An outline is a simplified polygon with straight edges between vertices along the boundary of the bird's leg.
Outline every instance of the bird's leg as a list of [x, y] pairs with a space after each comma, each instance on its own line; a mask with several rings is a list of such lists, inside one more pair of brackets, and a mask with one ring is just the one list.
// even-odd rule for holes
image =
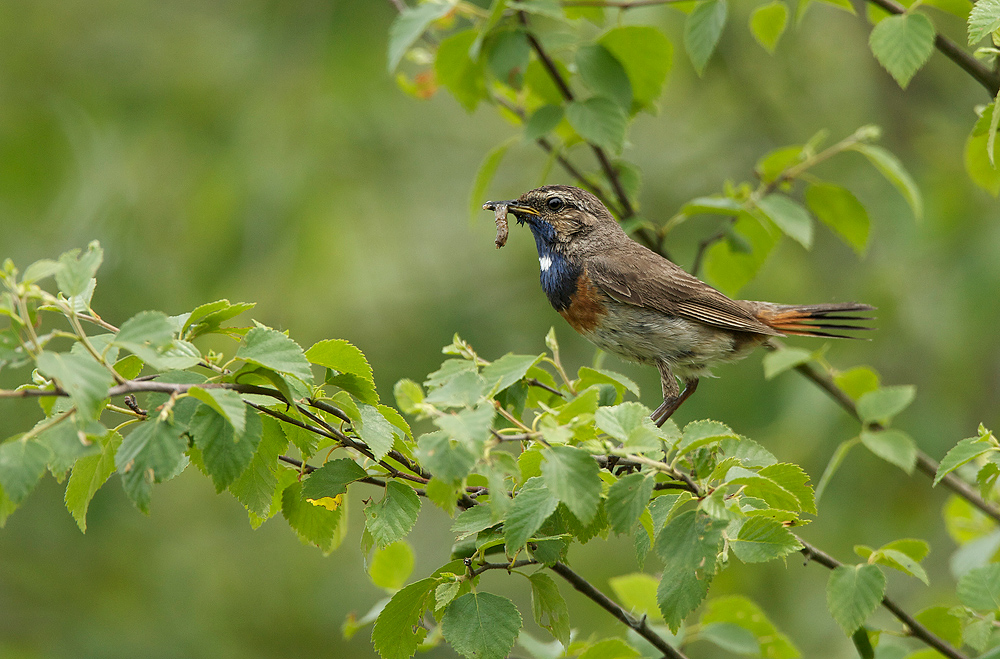
[[685, 389], [681, 393], [677, 380], [667, 364], [661, 362], [657, 364], [661, 377], [661, 381], [664, 399], [662, 404], [649, 416], [659, 428], [665, 422], [697, 388], [699, 380], [695, 378], [685, 379]]

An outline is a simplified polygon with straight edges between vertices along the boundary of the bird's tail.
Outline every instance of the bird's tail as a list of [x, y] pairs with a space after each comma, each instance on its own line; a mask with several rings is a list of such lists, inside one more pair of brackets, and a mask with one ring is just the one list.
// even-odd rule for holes
[[837, 332], [847, 331], [870, 330], [874, 328], [854, 323], [874, 320], [869, 316], [861, 316], [856, 313], [872, 311], [876, 308], [868, 304], [851, 303], [803, 305], [767, 305], [757, 311], [759, 320], [776, 330], [785, 334], [840, 338], [861, 338]]

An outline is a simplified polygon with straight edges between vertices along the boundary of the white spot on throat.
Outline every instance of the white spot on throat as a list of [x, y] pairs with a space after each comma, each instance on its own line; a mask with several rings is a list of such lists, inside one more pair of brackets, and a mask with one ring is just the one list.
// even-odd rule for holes
[[542, 272], [548, 271], [552, 264], [552, 259], [549, 255], [545, 255], [539, 257], [540, 268]]

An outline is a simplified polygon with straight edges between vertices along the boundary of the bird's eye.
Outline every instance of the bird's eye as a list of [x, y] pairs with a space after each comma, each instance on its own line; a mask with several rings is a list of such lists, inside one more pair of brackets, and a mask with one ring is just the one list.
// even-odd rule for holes
[[557, 196], [554, 196], [547, 199], [546, 204], [549, 209], [553, 211], [558, 211], [564, 207], [565, 203], [562, 198]]

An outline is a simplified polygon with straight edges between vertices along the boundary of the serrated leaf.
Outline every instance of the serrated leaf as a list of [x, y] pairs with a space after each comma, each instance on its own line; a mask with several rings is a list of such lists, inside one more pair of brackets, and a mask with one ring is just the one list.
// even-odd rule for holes
[[515, 355], [511, 353], [507, 354], [483, 368], [480, 375], [490, 385], [492, 390], [499, 392], [504, 390], [524, 378], [528, 370], [542, 359], [542, 355]]
[[81, 532], [86, 532], [86, 516], [90, 502], [97, 491], [108, 479], [115, 469], [114, 460], [115, 454], [123, 438], [118, 432], [113, 432], [101, 441], [101, 450], [99, 454], [87, 456], [79, 459], [74, 465], [67, 484], [64, 499], [67, 509], [74, 518]]
[[861, 432], [860, 437], [864, 445], [877, 456], [899, 467], [909, 475], [916, 464], [918, 450], [915, 441], [905, 432], [894, 429], [888, 429], [876, 431], [866, 429]]
[[246, 418], [243, 432], [236, 432], [226, 419], [212, 408], [201, 406], [192, 418], [189, 429], [194, 438], [195, 443], [201, 452], [205, 467], [215, 485], [217, 493], [223, 491], [238, 478], [249, 465], [261, 441], [263, 429], [259, 415], [251, 414]]
[[614, 406], [601, 407], [595, 411], [595, 424], [599, 428], [621, 442], [625, 447], [635, 451], [657, 450], [660, 446], [660, 433], [649, 417], [650, 410], [640, 403], [630, 402]]
[[398, 541], [380, 549], [376, 549], [372, 558], [368, 571], [373, 583], [377, 586], [392, 592], [396, 591], [403, 587], [412, 572], [415, 562], [414, 551], [406, 541]]
[[994, 451], [998, 448], [987, 439], [978, 436], [964, 439], [958, 442], [941, 460], [933, 484], [937, 485], [944, 476], [961, 466], [988, 452]]
[[1000, 0], [977, 0], [973, 5], [968, 17], [968, 45], [973, 46], [994, 31], [1000, 29]]
[[923, 208], [923, 202], [919, 189], [910, 175], [896, 157], [886, 150], [875, 145], [859, 143], [852, 146], [852, 149], [864, 155], [872, 164], [900, 193], [908, 203], [917, 219], [922, 218]]
[[143, 512], [147, 513], [151, 492], [152, 483], [160, 481], [173, 474], [181, 462], [186, 443], [182, 436], [185, 428], [167, 421], [150, 420], [143, 423], [124, 438], [117, 452], [115, 459], [116, 468], [121, 476], [123, 487], [130, 500]]
[[264, 519], [271, 510], [278, 484], [277, 459], [287, 448], [289, 441], [277, 420], [271, 417], [261, 415], [262, 437], [257, 449], [249, 464], [240, 477], [229, 486], [229, 490], [251, 514]]
[[339, 545], [342, 535], [338, 532], [344, 513], [343, 507], [332, 510], [322, 506], [313, 505], [302, 497], [302, 483], [295, 481], [283, 490], [281, 498], [281, 511], [283, 516], [302, 542], [316, 546], [327, 555]]
[[441, 621], [441, 632], [447, 642], [458, 652], [468, 659], [504, 659], [512, 648], [522, 625], [522, 620], [520, 614], [512, 602], [506, 598], [489, 593], [474, 593], [465, 594], [452, 602], [446, 609]]
[[57, 353], [43, 351], [38, 355], [36, 363], [40, 372], [55, 380], [63, 390], [67, 392], [79, 412], [87, 418], [97, 418], [103, 406], [103, 401], [107, 396], [109, 387], [114, 383], [111, 373], [90, 356], [76, 353]]
[[54, 275], [65, 266], [61, 263], [48, 259], [41, 259], [28, 266], [24, 271], [21, 281], [25, 284], [32, 284]]
[[19, 504], [34, 488], [40, 479], [51, 456], [51, 451], [37, 440], [31, 439], [24, 440], [16, 439], [0, 444], [0, 487], [8, 499], [15, 504]]
[[909, 406], [915, 398], [916, 392], [916, 387], [912, 385], [898, 385], [883, 387], [865, 394], [860, 397], [857, 403], [857, 411], [863, 423], [871, 423], [876, 422], [885, 424]]
[[790, 531], [779, 522], [773, 519], [761, 516], [748, 518], [741, 527], [736, 538], [730, 540], [730, 546], [736, 556], [744, 563], [753, 563], [764, 562], [785, 556], [802, 548], [801, 544]]
[[791, 463], [776, 463], [767, 465], [758, 470], [759, 475], [770, 479], [778, 485], [785, 491], [791, 494], [798, 500], [801, 511], [813, 514], [817, 514], [814, 491], [808, 483], [810, 477], [799, 465]]
[[389, 32], [387, 63], [388, 72], [393, 74], [406, 52], [420, 37], [427, 29], [432, 22], [443, 16], [453, 9], [450, 3], [427, 2], [415, 8], [407, 9], [397, 16], [390, 27]]
[[662, 32], [652, 26], [631, 25], [612, 28], [597, 41], [608, 50], [624, 68], [631, 86], [635, 106], [643, 107], [652, 103], [660, 97], [672, 64], [672, 45]]
[[568, 646], [570, 639], [570, 623], [567, 605], [554, 580], [546, 574], [539, 572], [530, 575], [532, 612], [536, 623], [547, 630], [564, 646]]
[[786, 4], [779, 0], [775, 0], [755, 9], [751, 16], [749, 26], [754, 37], [768, 52], [774, 54], [777, 44], [787, 25], [788, 19], [788, 9]]
[[60, 292], [67, 297], [71, 298], [85, 293], [91, 285], [91, 281], [94, 277], [103, 260], [103, 251], [97, 241], [92, 241], [85, 252], [81, 253], [79, 249], [70, 250], [59, 257], [59, 263], [62, 267], [55, 271], [56, 282]]
[[358, 431], [361, 438], [371, 450], [376, 460], [382, 460], [392, 448], [397, 436], [402, 437], [404, 432], [388, 421], [378, 408], [364, 403], [359, 403], [358, 407], [361, 417], [362, 423]]
[[699, 511], [687, 510], [671, 520], [657, 535], [655, 545], [656, 552], [663, 562], [663, 575], [657, 590], [657, 599], [660, 610], [668, 626], [675, 634], [685, 617], [703, 601], [716, 571], [716, 561], [722, 540], [722, 531], [728, 523], [714, 519]]
[[453, 483], [459, 481], [469, 474], [476, 463], [479, 456], [473, 453], [464, 445], [449, 438], [443, 431], [431, 432], [420, 437], [417, 443], [417, 456], [421, 464], [433, 475], [444, 482]]
[[425, 578], [407, 586], [393, 595], [379, 614], [372, 631], [372, 643], [382, 659], [406, 659], [413, 656], [423, 635], [422, 629], [418, 623], [422, 614], [427, 607], [427, 599], [437, 582], [435, 578]]
[[609, 488], [606, 507], [610, 525], [613, 531], [620, 534], [629, 533], [638, 520], [648, 504], [654, 488], [655, 482], [652, 476], [640, 473], [634, 473], [622, 477]]
[[487, 506], [476, 506], [466, 510], [457, 516], [451, 527], [451, 531], [456, 535], [459, 541], [473, 534], [483, 530], [493, 525], [491, 512]]
[[311, 472], [304, 482], [302, 493], [303, 498], [307, 500], [311, 499], [332, 498], [346, 492], [348, 484], [367, 476], [367, 472], [353, 460], [349, 458], [343, 458], [326, 462], [322, 467]]
[[811, 247], [813, 236], [813, 226], [811, 218], [805, 208], [785, 195], [773, 193], [758, 201], [758, 208], [786, 234], [798, 242], [807, 249]]
[[577, 69], [586, 84], [596, 95], [608, 98], [615, 102], [626, 112], [631, 110], [633, 94], [630, 82], [624, 67], [609, 50], [600, 44], [584, 45], [577, 49], [576, 59]]
[[782, 348], [768, 353], [763, 357], [763, 364], [765, 379], [769, 380], [784, 372], [803, 364], [811, 360], [813, 356], [812, 352], [799, 348]]
[[859, 255], [864, 254], [867, 245], [870, 223], [868, 215], [864, 207], [850, 191], [842, 187], [830, 184], [814, 183], [806, 189], [805, 200], [813, 214], [837, 233]]
[[[607, 98], [596, 96], [584, 101], [569, 102], [566, 107], [566, 117], [570, 124], [584, 140], [616, 154], [620, 153], [623, 148], [628, 121], [626, 113], [613, 101]], [[723, 0], [710, 0], [717, 3]]]
[[686, 425], [677, 447], [678, 455], [684, 454], [706, 445], [722, 441], [726, 439], [738, 439], [737, 435], [726, 425], [716, 421], [708, 420], [698, 420]]
[[614, 638], [607, 638], [596, 642], [591, 645], [583, 652], [579, 655], [578, 659], [632, 659], [641, 656], [639, 652], [622, 639]]
[[727, 18], [727, 0], [703, 0], [696, 5], [694, 9], [686, 18], [684, 29], [684, 40], [685, 48], [697, 73], [701, 76], [707, 63], [719, 40]]
[[929, 580], [925, 570], [919, 563], [903, 552], [893, 549], [882, 548], [879, 552], [881, 556], [877, 562], [901, 571], [922, 581], [925, 585], [929, 585]]
[[197, 306], [187, 317], [180, 331], [180, 335], [189, 341], [200, 336], [218, 331], [222, 323], [233, 318], [238, 315], [255, 307], [256, 303], [230, 303], [228, 299], [223, 299]]
[[578, 371], [578, 380], [577, 384], [578, 390], [592, 386], [594, 384], [610, 384], [615, 387], [621, 397], [626, 390], [632, 392], [636, 397], [640, 397], [640, 390], [637, 384], [629, 378], [619, 373], [601, 369], [596, 369], [588, 367], [581, 367]]
[[544, 484], [542, 478], [535, 477], [529, 479], [513, 498], [513, 502], [504, 524], [505, 550], [508, 556], [514, 556], [517, 551], [521, 549], [556, 509], [558, 501]]
[[380, 501], [371, 503], [365, 508], [366, 524], [367, 529], [375, 539], [377, 546], [382, 547], [401, 539], [409, 533], [416, 521], [420, 506], [420, 500], [413, 489], [396, 481], [390, 481], [386, 487], [384, 498]]
[[318, 342], [305, 351], [304, 356], [310, 363], [315, 364], [343, 373], [350, 373], [368, 380], [373, 381], [373, 371], [362, 351], [348, 341], [341, 339], [329, 339]]
[[191, 387], [188, 391], [188, 394], [206, 404], [232, 426], [237, 435], [243, 434], [246, 426], [247, 410], [242, 397], [236, 392], [228, 389]]
[[601, 483], [597, 462], [586, 452], [578, 448], [567, 446], [552, 446], [544, 451], [544, 460], [541, 465], [542, 476], [551, 493], [561, 502], [586, 526], [596, 514], [601, 492]]
[[306, 383], [312, 382], [312, 372], [308, 361], [299, 345], [287, 336], [273, 329], [261, 327], [255, 327], [246, 334], [241, 345], [237, 351], [235, 357], [249, 363], [296, 377]]
[[889, 17], [877, 23], [870, 34], [869, 43], [872, 52], [881, 65], [888, 71], [901, 87], [905, 88], [918, 70], [926, 63], [934, 49], [935, 30], [932, 21], [921, 13], [914, 12]]
[[986, 566], [971, 569], [959, 578], [956, 592], [960, 602], [966, 606], [979, 611], [995, 611], [1000, 610], [1000, 564], [992, 563]]
[[877, 566], [866, 564], [851, 566], [839, 566], [832, 571], [827, 586], [827, 604], [832, 615], [848, 636], [862, 625], [867, 618], [878, 606], [884, 595], [886, 582], [885, 577]]

